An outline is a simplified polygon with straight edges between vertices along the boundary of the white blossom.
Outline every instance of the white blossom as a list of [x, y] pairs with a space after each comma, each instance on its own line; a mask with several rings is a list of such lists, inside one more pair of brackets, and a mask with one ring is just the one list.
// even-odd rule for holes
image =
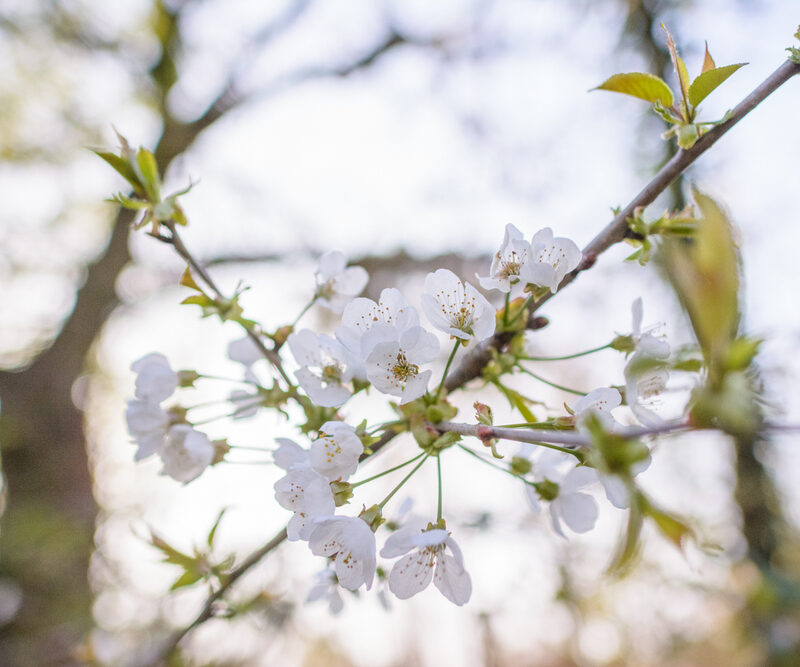
[[166, 357], [159, 353], [151, 353], [139, 359], [131, 365], [131, 370], [137, 373], [135, 394], [136, 398], [159, 403], [170, 397], [178, 386], [178, 374], [172, 370]]
[[364, 583], [368, 591], [372, 585], [376, 568], [376, 544], [374, 535], [368, 524], [360, 518], [336, 516], [316, 518], [309, 539], [309, 547], [314, 555], [325, 556], [332, 559], [337, 577], [341, 586], [350, 590], [356, 590]]
[[346, 385], [354, 376], [353, 362], [351, 356], [341, 343], [328, 336], [316, 334], [307, 329], [289, 335], [287, 342], [291, 351], [301, 368], [294, 373], [298, 382], [315, 404], [324, 407], [337, 407], [343, 404], [350, 396], [352, 392]]
[[634, 353], [626, 364], [624, 372], [626, 383], [626, 401], [637, 420], [645, 426], [654, 428], [663, 424], [664, 420], [651, 409], [652, 399], [665, 389], [669, 374], [662, 362], [669, 358], [670, 350], [669, 344], [661, 337], [655, 336], [650, 331], [643, 332], [641, 328], [643, 313], [642, 299], [638, 298], [632, 304], [632, 337], [634, 344]]
[[593, 528], [598, 516], [598, 507], [594, 498], [582, 491], [588, 486], [598, 481], [598, 475], [595, 469], [583, 466], [573, 466], [565, 473], [566, 466], [571, 465], [571, 456], [550, 450], [545, 452], [534, 462], [533, 476], [540, 489], [526, 483], [526, 491], [531, 506], [538, 511], [541, 500], [548, 500], [551, 522], [555, 531], [564, 538], [565, 536], [562, 526], [562, 520], [573, 532], [580, 533], [587, 532]]
[[306, 466], [290, 467], [285, 476], [275, 482], [274, 486], [276, 500], [282, 507], [294, 512], [287, 525], [287, 537], [290, 541], [301, 540], [308, 540], [314, 527], [314, 520], [319, 517], [326, 517], [334, 514], [335, 508], [335, 503], [328, 479], [310, 467]]
[[368, 281], [368, 274], [364, 268], [359, 266], [346, 267], [347, 261], [345, 255], [337, 249], [326, 253], [320, 257], [318, 267], [315, 273], [316, 285], [315, 297], [317, 303], [336, 313], [342, 313], [345, 306], [351, 299], [361, 293]]
[[133, 399], [127, 402], [126, 418], [128, 430], [138, 446], [134, 459], [138, 461], [148, 457], [160, 451], [164, 441], [170, 421], [169, 415], [158, 403], [146, 400]]
[[541, 230], [534, 235], [531, 243], [532, 249], [532, 254], [529, 261], [525, 264], [522, 278], [527, 282], [537, 286], [548, 287], [552, 293], [556, 293], [557, 289], [567, 273], [577, 268], [582, 258], [582, 253], [574, 242], [567, 238], [559, 237], [553, 238], [552, 229], [548, 227]]
[[164, 464], [161, 474], [168, 475], [181, 482], [187, 483], [198, 477], [212, 461], [214, 457], [215, 450], [213, 445], [205, 434], [196, 430], [188, 424], [176, 424], [169, 429], [167, 436], [159, 453]]
[[526, 265], [532, 254], [531, 244], [523, 239], [523, 234], [511, 223], [506, 225], [503, 243], [493, 258], [489, 275], [483, 277], [476, 275], [482, 288], [487, 290], [496, 289], [507, 293], [512, 290], [512, 286], [520, 282], [520, 278], [523, 274]]
[[570, 408], [575, 414], [578, 425], [582, 423], [583, 419], [590, 414], [596, 415], [600, 421], [607, 430], [613, 429], [617, 424], [611, 412], [615, 408], [621, 404], [621, 395], [617, 389], [606, 387], [601, 387], [593, 390], [584, 396], [581, 396], [570, 404]]
[[626, 401], [636, 419], [646, 427], [655, 428], [664, 424], [664, 420], [649, 407], [653, 403], [653, 398], [664, 390], [669, 376], [668, 372], [662, 365], [652, 366], [648, 363], [653, 361], [652, 357], [637, 352], [630, 359], [626, 365], [625, 370], [626, 387], [625, 389]]
[[664, 338], [651, 333], [652, 329], [648, 331], [643, 332], [641, 327], [643, 318], [643, 304], [641, 298], [637, 298], [632, 305], [632, 336], [635, 348], [635, 352], [657, 359], [668, 359], [670, 352], [670, 346]]
[[345, 347], [357, 361], [355, 374], [359, 379], [366, 380], [364, 362], [371, 351], [369, 347], [364, 345], [365, 334], [375, 327], [392, 327], [401, 332], [409, 328], [420, 325], [417, 310], [408, 304], [400, 291], [395, 288], [387, 288], [382, 291], [378, 302], [365, 298], [357, 298], [350, 301], [344, 309], [341, 326], [336, 329], [335, 336]]
[[495, 330], [495, 308], [469, 283], [464, 283], [452, 272], [446, 269], [440, 269], [427, 275], [421, 300], [422, 308], [432, 325], [450, 335], [460, 339], [481, 341], [492, 335]]
[[323, 599], [327, 601], [330, 612], [335, 615], [341, 612], [344, 606], [344, 603], [339, 590], [338, 582], [335, 573], [331, 569], [327, 568], [316, 574], [316, 582], [309, 592], [305, 602], [312, 602]]
[[385, 326], [379, 327], [375, 326], [365, 336], [364, 345], [372, 349], [365, 361], [366, 376], [375, 388], [384, 393], [401, 398], [401, 405], [419, 397], [426, 391], [432, 374], [431, 370], [420, 371], [420, 365], [433, 361], [439, 354], [439, 342], [434, 335], [417, 326], [401, 331], [397, 328]]
[[435, 585], [446, 598], [460, 607], [470, 599], [472, 587], [470, 576], [465, 570], [461, 551], [447, 530], [435, 528], [423, 531], [417, 522], [412, 522], [397, 531], [388, 538], [381, 552], [382, 557], [391, 558], [407, 554], [395, 563], [389, 575], [389, 590], [400, 599], [407, 599], [425, 589], [433, 578]]
[[338, 480], [345, 480], [356, 471], [360, 457], [364, 450], [363, 445], [352, 426], [340, 421], [329, 421], [321, 426], [321, 436], [310, 445], [310, 465], [319, 473], [331, 481]]

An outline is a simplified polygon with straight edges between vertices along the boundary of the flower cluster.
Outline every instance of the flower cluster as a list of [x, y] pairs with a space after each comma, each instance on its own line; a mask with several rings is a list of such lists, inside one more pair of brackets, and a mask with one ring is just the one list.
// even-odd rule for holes
[[509, 293], [515, 285], [528, 286], [535, 288], [547, 288], [551, 293], [556, 293], [566, 274], [578, 267], [583, 255], [575, 243], [568, 238], [554, 237], [551, 228], [545, 228], [537, 232], [529, 243], [524, 240], [522, 232], [511, 224], [507, 224], [503, 244], [494, 256], [489, 275], [483, 277], [477, 276], [483, 289], [494, 289]]
[[178, 386], [180, 379], [179, 374], [172, 370], [166, 357], [159, 353], [152, 353], [133, 363], [131, 369], [137, 373], [135, 399], [129, 401], [126, 416], [129, 431], [138, 446], [134, 459], [138, 461], [158, 453], [163, 463], [162, 474], [168, 475], [181, 482], [187, 483], [199, 476], [214, 460], [215, 448], [206, 435], [192, 428], [189, 424], [179, 422], [179, 411], [167, 411], [159, 405], [171, 396]]
[[[278, 407], [290, 397], [326, 417], [302, 429], [312, 434], [306, 447], [288, 438], [278, 438], [272, 462], [285, 473], [274, 484], [275, 499], [292, 514], [287, 525], [288, 540], [306, 542], [311, 552], [329, 561], [309, 595], [309, 600], [325, 599], [334, 614], [343, 607], [340, 587], [353, 591], [374, 586], [378, 557], [398, 560], [380, 578], [395, 596], [404, 600], [426, 589], [431, 581], [447, 599], [459, 606], [470, 600], [472, 585], [461, 552], [442, 518], [441, 485], [436, 521], [416, 517], [393, 525], [379, 552], [375, 535], [383, 523], [383, 506], [429, 457], [441, 464], [442, 453], [460, 438], [437, 430], [435, 414], [456, 414], [455, 408], [439, 400], [451, 361], [460, 347], [484, 341], [495, 333], [497, 314], [490, 302], [472, 285], [444, 267], [426, 275], [420, 309], [438, 336], [421, 325], [420, 312], [395, 288], [383, 289], [377, 301], [358, 296], [368, 279], [361, 267], [349, 267], [342, 253], [334, 251], [322, 256], [316, 273], [317, 289], [303, 313], [315, 303], [342, 315], [331, 335], [284, 326], [282, 336], [253, 332], [229, 345], [228, 357], [244, 366], [244, 382], [256, 387], [257, 393], [237, 390], [230, 394], [235, 418], [252, 415], [263, 405]], [[603, 486], [610, 501], [619, 508], [630, 505], [629, 479], [645, 467], [650, 458], [642, 457], [622, 476], [591, 452], [555, 451], [525, 444], [508, 468], [525, 482], [528, 498], [534, 510], [546, 503], [554, 531], [564, 537], [566, 528], [579, 534], [593, 529], [600, 511], [591, 486]], [[129, 402], [128, 426], [139, 446], [137, 460], [158, 452], [164, 463], [164, 473], [185, 482], [195, 478], [214, 460], [214, 445], [176, 409], [165, 411], [161, 406], [181, 382], [162, 355], [153, 354], [136, 362], [136, 399]], [[513, 225], [507, 225], [503, 243], [493, 260], [489, 275], [478, 278], [482, 287], [508, 293], [518, 287], [537, 295], [556, 291], [567, 274], [578, 266], [582, 255], [572, 240], [554, 237], [550, 228], [541, 229], [528, 242]], [[374, 440], [364, 424], [354, 428], [332, 409], [342, 407], [354, 393], [368, 387], [398, 400], [404, 430], [412, 431], [422, 452], [407, 462], [359, 482], [350, 482]], [[635, 302], [632, 333], [616, 348], [627, 352], [625, 398], [634, 416], [646, 425], [660, 418], [642, 402], [664, 387], [669, 346], [642, 326], [641, 300]], [[622, 427], [611, 412], [624, 403], [618, 388], [602, 387], [580, 397], [567, 406], [569, 415], [552, 418], [562, 427], [589, 434], [596, 424], [605, 433], [617, 433]], [[284, 341], [297, 365], [294, 374], [299, 387], [266, 390], [253, 367], [265, 357], [259, 343], [270, 337], [278, 350]], [[340, 513], [357, 487], [420, 459], [417, 465], [384, 500], [353, 515]], [[442, 333], [455, 344], [437, 392], [430, 391], [431, 364], [438, 359]], [[491, 410], [485, 405], [480, 422], [491, 425]], [[528, 357], [520, 352], [513, 369]], [[513, 393], [498, 384], [517, 406]]]

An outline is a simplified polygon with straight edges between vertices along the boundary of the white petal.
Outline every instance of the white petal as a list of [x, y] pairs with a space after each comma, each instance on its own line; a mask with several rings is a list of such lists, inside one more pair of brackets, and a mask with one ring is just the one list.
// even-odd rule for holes
[[308, 464], [309, 452], [293, 441], [286, 438], [277, 438], [276, 441], [279, 445], [278, 449], [273, 454], [273, 459], [276, 465], [284, 470], [288, 470], [291, 465]]
[[418, 550], [401, 558], [393, 567], [389, 576], [388, 583], [390, 591], [400, 599], [407, 599], [425, 589], [429, 584], [433, 575], [433, 557], [430, 552]]
[[345, 268], [347, 261], [345, 256], [341, 251], [335, 250], [331, 250], [322, 255], [319, 260], [318, 271], [326, 279], [333, 277], [341, 273]]
[[459, 561], [445, 552], [438, 555], [434, 580], [434, 584], [448, 600], [459, 606], [464, 604], [470, 599], [472, 588], [470, 576]]
[[339, 384], [326, 384], [311, 371], [308, 368], [304, 367], [294, 372], [298, 382], [314, 403], [322, 407], [338, 407], [344, 404], [351, 395], [350, 390]]
[[598, 508], [595, 499], [591, 496], [581, 493], [570, 493], [561, 495], [553, 502], [558, 504], [560, 513], [564, 521], [570, 529], [577, 533], [583, 533], [592, 529], [596, 522], [598, 515]]
[[641, 332], [641, 328], [643, 317], [643, 303], [641, 297], [638, 297], [632, 304], [632, 334], [635, 338], [639, 336]]
[[617, 475], [600, 475], [600, 480], [603, 486], [608, 499], [614, 507], [621, 509], [627, 509], [629, 506], [629, 496], [628, 491], [623, 481]]
[[597, 471], [593, 468], [585, 466], [577, 466], [567, 473], [560, 485], [560, 493], [570, 493], [585, 487], [598, 481]]

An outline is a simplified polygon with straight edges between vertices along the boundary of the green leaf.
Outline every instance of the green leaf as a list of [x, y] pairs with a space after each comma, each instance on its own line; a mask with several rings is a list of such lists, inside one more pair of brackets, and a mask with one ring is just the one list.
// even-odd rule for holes
[[631, 504], [626, 531], [619, 543], [612, 561], [607, 569], [607, 574], [614, 576], [623, 576], [627, 573], [639, 554], [641, 532], [643, 525], [643, 513], [640, 505], [639, 494], [636, 494]]
[[121, 175], [133, 188], [137, 194], [143, 195], [144, 191], [136, 173], [127, 160], [110, 152], [95, 150], [93, 148], [93, 152], [105, 161]]
[[187, 570], [171, 585], [170, 590], [173, 591], [179, 588], [191, 585], [200, 580], [202, 576], [199, 572], [191, 570]]
[[664, 242], [663, 246], [667, 271], [674, 288], [689, 317], [709, 370], [709, 380], [713, 386], [720, 382], [726, 371], [729, 347], [735, 338], [740, 319], [738, 297], [739, 288], [740, 258], [731, 224], [720, 206], [710, 198], [695, 191], [695, 198], [702, 217], [697, 221], [697, 229], [690, 244], [679, 241]]
[[671, 107], [674, 102], [674, 96], [670, 88], [660, 77], [647, 73], [623, 73], [614, 75], [594, 89], [605, 90], [630, 95], [652, 103], [660, 102], [665, 107]]
[[228, 508], [223, 508], [220, 512], [209, 533], [207, 539], [207, 543], [209, 547], [213, 547], [214, 537], [215, 539], [216, 532], [224, 515]]
[[[678, 54], [676, 46], [672, 37], [665, 25], [662, 22], [661, 27], [666, 32], [667, 38], [667, 45], [673, 64], [673, 66], [678, 77], [682, 97], [685, 104], [689, 104], [688, 97], [689, 79], [687, 70], [685, 64]], [[692, 119], [685, 115], [685, 119], [687, 122]], [[688, 108], [684, 112], [688, 114]]]
[[740, 63], [712, 69], [703, 72], [694, 80], [689, 88], [688, 94], [690, 103], [695, 107], [712, 92], [736, 71], [747, 63]]
[[152, 152], [144, 148], [140, 148], [137, 153], [137, 164], [142, 183], [153, 202], [160, 200], [160, 186], [157, 163], [155, 157]]

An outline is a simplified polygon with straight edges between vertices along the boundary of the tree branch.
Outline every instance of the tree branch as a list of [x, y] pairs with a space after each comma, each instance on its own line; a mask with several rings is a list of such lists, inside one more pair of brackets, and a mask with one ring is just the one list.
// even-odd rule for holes
[[[691, 149], [678, 151], [653, 178], [583, 250], [583, 260], [578, 268], [566, 276], [559, 287], [559, 293], [581, 273], [593, 266], [600, 254], [613, 245], [623, 240], [628, 230], [628, 220], [637, 208], [649, 205], [684, 171], [736, 124], [772, 93], [792, 77], [800, 72], [800, 65], [787, 60], [738, 105], [733, 110], [729, 120], [705, 133]], [[500, 333], [480, 345], [468, 355], [449, 377], [447, 384], [448, 390], [459, 387], [478, 376], [490, 358], [493, 349], [502, 349], [513, 337], [507, 333]], [[533, 329], [539, 320], [535, 315], [536, 311], [554, 295], [549, 293], [533, 306], [528, 325]]]
[[[734, 109], [730, 120], [714, 128], [701, 137], [692, 149], [679, 151], [642, 190], [583, 250], [584, 258], [579, 268], [567, 275], [560, 287], [568, 285], [582, 272], [590, 268], [602, 252], [623, 239], [628, 228], [627, 220], [636, 208], [650, 204], [687, 168], [748, 113], [793, 76], [800, 73], [800, 65], [788, 61], [783, 64]], [[545, 442], [579, 446], [589, 444], [585, 437], [579, 434], [566, 432], [510, 429], [506, 428], [444, 422], [437, 425], [439, 429], [480, 437], [494, 437], [525, 442]], [[285, 528], [242, 563], [223, 586], [211, 596], [201, 612], [191, 624], [177, 632], [166, 645], [161, 655], [167, 657], [175, 651], [180, 641], [192, 630], [213, 616], [213, 605], [242, 575], [287, 538]], [[494, 349], [500, 349], [508, 343], [513, 334], [500, 332], [475, 349], [448, 378], [445, 387], [449, 392], [462, 387], [469, 381], [479, 376]], [[644, 435], [671, 432], [687, 428], [684, 422], [670, 422], [660, 429], [628, 429], [622, 433], [627, 437], [640, 437]], [[371, 53], [363, 57], [360, 62], [370, 64], [383, 52], [403, 41], [396, 35], [390, 35], [389, 39]], [[375, 454], [398, 434], [390, 429], [372, 449]], [[527, 327], [540, 328], [546, 324], [546, 320], [532, 314]], [[549, 294], [536, 304], [535, 311], [553, 295]], [[153, 665], [164, 664], [160, 659]], [[356, 63], [347, 73], [357, 68]]]
[[[482, 440], [495, 439], [502, 439], [535, 444], [540, 443], [560, 444], [571, 448], [588, 447], [593, 442], [589, 436], [574, 431], [534, 429], [521, 429], [491, 426], [479, 424], [472, 424], [449, 422], [442, 422], [435, 425], [440, 432], [451, 432], [474, 437]], [[614, 433], [625, 438], [635, 438], [686, 430], [688, 426], [685, 421], [667, 422], [661, 426], [653, 428], [639, 427], [634, 427], [615, 430]]]

